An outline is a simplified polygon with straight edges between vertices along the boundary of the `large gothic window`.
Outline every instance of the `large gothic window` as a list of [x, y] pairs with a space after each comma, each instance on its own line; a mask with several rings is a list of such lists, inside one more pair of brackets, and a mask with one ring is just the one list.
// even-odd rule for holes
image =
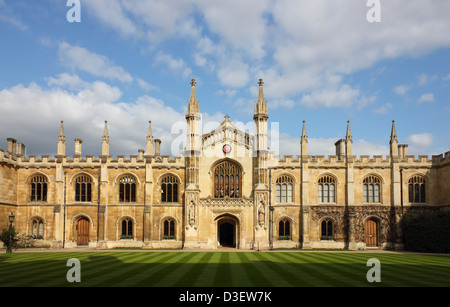
[[421, 176], [417, 175], [409, 179], [408, 184], [409, 202], [422, 203], [426, 202], [425, 191], [425, 181], [423, 176]]
[[334, 177], [326, 175], [326, 176], [321, 177], [318, 182], [318, 202], [321, 203], [334, 203], [335, 201], [335, 181]]
[[171, 175], [167, 175], [162, 178], [161, 183], [161, 202], [171, 202], [175, 203], [178, 202], [178, 185], [179, 183], [177, 177]]
[[276, 182], [276, 202], [279, 203], [292, 203], [293, 201], [293, 181], [292, 177], [284, 175], [278, 178]]
[[136, 202], [136, 179], [134, 176], [130, 175], [124, 175], [119, 181], [119, 202]]
[[90, 176], [85, 175], [81, 175], [76, 178], [75, 183], [75, 201], [78, 202], [91, 202], [91, 186], [92, 180]]
[[380, 203], [380, 190], [381, 184], [380, 179], [376, 176], [371, 175], [363, 179], [363, 202], [368, 203]]
[[237, 198], [241, 197], [241, 187], [242, 179], [241, 170], [239, 166], [229, 161], [224, 161], [217, 165], [214, 169], [214, 197], [217, 198], [225, 198], [223, 197]]
[[45, 176], [41, 175], [36, 175], [31, 179], [30, 184], [30, 201], [33, 202], [46, 202], [47, 200], [47, 179]]

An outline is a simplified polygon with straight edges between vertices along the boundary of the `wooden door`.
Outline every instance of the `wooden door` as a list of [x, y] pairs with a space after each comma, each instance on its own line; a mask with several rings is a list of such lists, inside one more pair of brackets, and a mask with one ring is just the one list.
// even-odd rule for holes
[[89, 239], [89, 223], [87, 219], [80, 219], [77, 224], [77, 244], [80, 245], [88, 245]]
[[376, 221], [372, 219], [368, 219], [365, 224], [365, 232], [366, 242], [366, 246], [377, 246], [378, 242], [377, 243], [378, 235], [377, 223]]

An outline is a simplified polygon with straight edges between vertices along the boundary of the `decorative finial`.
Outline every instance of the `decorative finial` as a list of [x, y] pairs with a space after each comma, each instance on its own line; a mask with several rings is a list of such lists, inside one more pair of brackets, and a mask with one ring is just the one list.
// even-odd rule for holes
[[258, 81], [259, 86], [262, 86], [264, 84], [263, 79], [259, 79], [259, 83]]
[[195, 86], [196, 84], [196, 83], [195, 79], [192, 79], [190, 84], [192, 85], [190, 86]]

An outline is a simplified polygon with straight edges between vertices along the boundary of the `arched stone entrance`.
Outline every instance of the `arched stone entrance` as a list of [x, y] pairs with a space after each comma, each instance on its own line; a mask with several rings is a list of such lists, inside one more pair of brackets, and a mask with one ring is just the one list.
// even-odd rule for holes
[[237, 248], [239, 245], [239, 222], [237, 218], [233, 216], [228, 214], [224, 214], [216, 219], [217, 223], [217, 237], [218, 247], [224, 247]]

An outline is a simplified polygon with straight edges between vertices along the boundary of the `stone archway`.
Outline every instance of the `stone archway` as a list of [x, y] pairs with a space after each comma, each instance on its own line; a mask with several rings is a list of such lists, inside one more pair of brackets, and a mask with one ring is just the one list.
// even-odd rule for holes
[[239, 244], [239, 222], [237, 218], [231, 215], [226, 214], [217, 218], [217, 237], [218, 247], [222, 247], [237, 248]]

